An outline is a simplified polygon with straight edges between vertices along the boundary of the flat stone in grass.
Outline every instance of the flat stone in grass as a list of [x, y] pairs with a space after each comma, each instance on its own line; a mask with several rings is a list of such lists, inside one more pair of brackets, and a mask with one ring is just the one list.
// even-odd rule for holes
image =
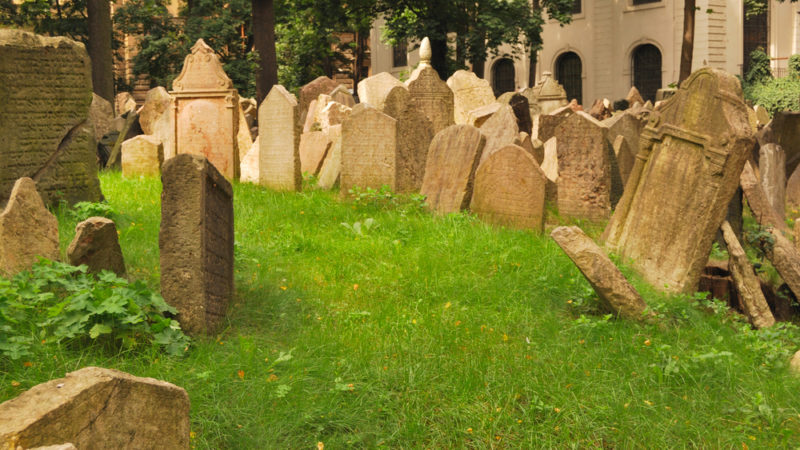
[[59, 445], [68, 442], [80, 449], [190, 449], [189, 397], [185, 390], [173, 384], [151, 378], [141, 378], [120, 371], [95, 367], [86, 367], [67, 374], [65, 378], [56, 379], [37, 385], [12, 399], [0, 404], [0, 445], [4, 448], [29, 448]]
[[259, 131], [258, 182], [272, 189], [284, 191], [300, 191], [302, 181], [299, 151], [299, 145], [301, 125], [298, 106], [296, 98], [281, 85], [274, 85], [259, 108]]
[[120, 276], [126, 276], [126, 270], [123, 256], [118, 239], [117, 229], [113, 221], [104, 217], [91, 217], [77, 224], [75, 231], [75, 236], [69, 246], [67, 252], [70, 264], [77, 266], [83, 264], [88, 265], [88, 272], [98, 273], [104, 270], [109, 270]]
[[645, 309], [646, 305], [639, 294], [598, 245], [579, 228], [574, 226], [569, 227], [561, 226], [551, 231], [551, 236], [578, 268], [598, 295], [604, 307], [610, 311], [627, 319], [640, 320]]
[[234, 239], [233, 194], [231, 185], [206, 158], [198, 155], [179, 154], [165, 163], [162, 170], [161, 221], [159, 240], [161, 275], [161, 294], [167, 302], [178, 310], [181, 326], [188, 334], [213, 334], [222, 322], [234, 290], [233, 271], [234, 267], [233, 244]]
[[455, 212], [468, 208], [472, 195], [475, 172], [479, 163], [486, 139], [477, 128], [467, 125], [453, 125], [436, 134], [432, 141], [428, 152], [424, 177], [420, 193], [427, 197], [426, 201], [430, 209], [440, 214]]
[[474, 188], [470, 208], [474, 212], [484, 221], [497, 225], [534, 230], [541, 233], [544, 225], [544, 209], [546, 177], [532, 156], [524, 148], [514, 145], [508, 145], [497, 150], [479, 165], [475, 177]]
[[157, 137], [146, 135], [140, 135], [125, 141], [122, 145], [121, 157], [122, 173], [124, 177], [137, 177], [141, 175], [151, 176], [158, 175], [162, 164], [164, 160], [164, 149], [161, 141]]
[[0, 274], [4, 274], [9, 276], [21, 271], [30, 269], [40, 256], [52, 260], [59, 260], [59, 240], [57, 219], [46, 208], [38, 192], [36, 183], [31, 178], [20, 178], [15, 183], [8, 202], [0, 216]]

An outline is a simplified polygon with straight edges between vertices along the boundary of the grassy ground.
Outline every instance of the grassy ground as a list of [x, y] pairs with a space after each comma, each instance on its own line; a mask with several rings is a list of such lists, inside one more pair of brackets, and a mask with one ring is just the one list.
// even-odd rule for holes
[[[413, 200], [390, 206], [340, 202], [336, 193], [313, 191], [296, 194], [275, 193], [253, 185], [235, 185], [236, 291], [225, 329], [217, 336], [197, 340], [183, 359], [150, 352], [111, 354], [99, 348], [41, 350], [33, 361], [0, 361], [0, 400], [11, 398], [34, 385], [87, 365], [99, 365], [166, 380], [188, 389], [192, 404], [192, 444], [197, 448], [314, 448], [319, 441], [329, 448], [362, 447], [446, 448], [607, 447], [631, 448], [694, 447], [752, 448], [796, 445], [800, 436], [800, 381], [789, 376], [785, 362], [800, 343], [795, 330], [780, 328], [757, 332], [715, 304], [660, 296], [634, 278], [634, 283], [661, 318], [653, 325], [616, 320], [595, 310], [594, 294], [575, 267], [549, 238], [528, 232], [493, 229], [464, 214], [435, 218], [420, 210]], [[156, 179], [125, 180], [115, 173], [100, 177], [108, 202], [119, 213], [117, 222], [130, 276], [158, 288], [158, 238], [160, 182]], [[61, 237], [65, 247], [71, 239], [75, 221], [61, 213]]]

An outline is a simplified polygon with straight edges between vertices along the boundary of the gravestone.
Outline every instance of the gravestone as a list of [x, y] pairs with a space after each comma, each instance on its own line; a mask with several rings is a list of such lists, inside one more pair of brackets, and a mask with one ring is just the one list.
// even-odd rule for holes
[[430, 64], [432, 54], [428, 38], [423, 38], [420, 49], [420, 62], [406, 83], [409, 91], [412, 105], [429, 119], [433, 125], [435, 134], [454, 123], [454, 98], [453, 93], [447, 83], [441, 80], [437, 72]]
[[259, 182], [259, 170], [260, 148], [260, 137], [257, 136], [252, 145], [251, 150], [246, 153], [240, 164], [240, 181], [258, 184]]
[[612, 106], [610, 100], [604, 98], [602, 99], [597, 99], [592, 106], [589, 112], [590, 115], [599, 121], [602, 121], [611, 117], [613, 112]]
[[774, 143], [780, 145], [784, 151], [786, 156], [786, 163], [787, 177], [791, 174], [800, 163], [800, 111], [783, 111], [775, 113], [771, 122], [761, 130], [766, 130], [770, 138], [767, 143]]
[[632, 86], [627, 95], [625, 99], [628, 103], [630, 107], [634, 106], [637, 103], [644, 106], [645, 101], [642, 97], [638, 89], [634, 86]]
[[789, 229], [785, 222], [772, 205], [762, 185], [756, 172], [748, 160], [740, 174], [740, 185], [755, 220], [764, 227], [770, 226], [778, 229], [789, 234]]
[[127, 92], [119, 92], [115, 97], [115, 109], [117, 115], [122, 115], [131, 111], [136, 111], [137, 106], [134, 98], [131, 93]]
[[[626, 182], [632, 169], [635, 158], [639, 150], [639, 143], [640, 137], [645, 125], [645, 121], [638, 119], [634, 110], [629, 109], [623, 112], [618, 113], [602, 122], [608, 127], [608, 140], [614, 147], [623, 183]], [[614, 144], [620, 136], [624, 138], [621, 142]]]
[[485, 122], [505, 104], [495, 102], [488, 105], [474, 109], [468, 113], [467, 125], [470, 125], [478, 128], [482, 127]]
[[[405, 91], [406, 96], [408, 93], [408, 89], [402, 82], [387, 72], [381, 72], [381, 73], [371, 76], [362, 80], [358, 83], [357, 90], [360, 103], [366, 103], [383, 112], [393, 117], [389, 112], [385, 111], [385, 102], [394, 89], [398, 87]], [[405, 94], [396, 92], [392, 95], [400, 96]]]
[[158, 175], [162, 164], [164, 160], [164, 155], [162, 142], [158, 138], [148, 135], [140, 135], [123, 142], [121, 154], [122, 175], [125, 177], [137, 177], [141, 175], [149, 176]]
[[427, 157], [424, 177], [420, 192], [427, 197], [426, 201], [430, 209], [440, 214], [458, 212], [468, 207], [472, 196], [475, 173], [480, 160], [486, 139], [477, 128], [467, 125], [453, 125], [435, 135], [430, 145]]
[[515, 139], [514, 144], [518, 145], [527, 151], [537, 162], [537, 164], [541, 164], [543, 160], [544, 156], [544, 147], [542, 142], [537, 139], [533, 141], [528, 133], [524, 132], [520, 132], [517, 138]]
[[151, 378], [141, 378], [116, 370], [94, 367], [87, 367], [66, 374], [65, 378], [55, 379], [35, 386], [12, 399], [0, 404], [0, 444], [5, 448], [29, 449], [62, 444], [68, 442], [80, 449], [190, 449], [190, 400], [185, 390], [173, 384]]
[[300, 191], [302, 182], [299, 152], [300, 128], [300, 121], [298, 105], [295, 97], [291, 94], [281, 85], [274, 85], [268, 95], [259, 108], [259, 139], [258, 182], [272, 189], [284, 191]]
[[488, 81], [477, 77], [474, 72], [463, 70], [458, 70], [447, 80], [447, 84], [453, 92], [454, 98], [454, 121], [458, 124], [467, 124], [469, 119], [469, 112], [495, 102], [495, 97]]
[[332, 189], [339, 179], [341, 171], [342, 159], [341, 148], [342, 150], [342, 125], [332, 125], [328, 131], [328, 137], [331, 143], [329, 149], [320, 169], [317, 184], [321, 189]]
[[326, 106], [319, 111], [317, 119], [320, 130], [327, 133], [331, 126], [341, 125], [344, 120], [351, 113], [352, 109], [340, 103], [331, 100]]
[[18, 30], [0, 28], [0, 204], [6, 202], [17, 179], [27, 176], [36, 181], [39, 192], [45, 204], [52, 205], [63, 199], [70, 203], [82, 201], [98, 202], [102, 196], [97, 175], [97, 150], [89, 114], [92, 98], [92, 89], [90, 61], [83, 44], [61, 37], [45, 37]]
[[430, 144], [434, 137], [433, 124], [410, 103], [397, 115], [397, 149], [396, 166], [397, 170], [396, 187], [397, 192], [407, 193], [412, 192], [419, 192], [424, 178], [426, 162]]
[[357, 104], [342, 126], [342, 137], [340, 187], [340, 191], [343, 196], [347, 196], [353, 187], [379, 189], [385, 185], [396, 191], [397, 185], [397, 120], [381, 112], [367, 104]]
[[317, 99], [320, 94], [330, 94], [333, 90], [339, 86], [339, 83], [325, 76], [320, 76], [304, 86], [300, 89], [299, 98], [300, 123], [304, 123], [309, 110], [309, 107], [312, 101]]
[[350, 92], [345, 86], [340, 84], [336, 88], [332, 90], [329, 94], [332, 100], [349, 108], [352, 108], [356, 104], [355, 100], [353, 96]]
[[756, 119], [757, 128], [763, 127], [769, 123], [771, 119], [769, 114], [764, 107], [760, 105], [754, 106], [754, 111], [756, 115]]
[[553, 78], [551, 72], [544, 72], [540, 83], [533, 87], [526, 97], [531, 97], [536, 98], [539, 108], [538, 114], [546, 115], [568, 104], [566, 92], [562, 86]]
[[301, 134], [299, 148], [301, 167], [301, 172], [313, 175], [318, 174], [322, 163], [331, 145], [327, 133], [320, 131], [313, 131]]
[[635, 154], [628, 143], [627, 139], [622, 135], [616, 135], [612, 143], [612, 147], [617, 163], [620, 172], [620, 176], [623, 186], [626, 184], [635, 162]]
[[77, 224], [75, 231], [75, 235], [67, 250], [69, 263], [76, 266], [83, 264], [87, 265], [89, 273], [99, 273], [103, 270], [109, 270], [122, 277], [126, 275], [126, 270], [123, 256], [118, 239], [118, 232], [114, 222], [106, 217], [91, 217]]
[[756, 328], [762, 328], [774, 325], [775, 321], [761, 289], [759, 278], [755, 271], [730, 224], [724, 220], [721, 229], [730, 258], [729, 267], [740, 298], [740, 304], [745, 314]]
[[695, 72], [683, 82], [677, 92], [661, 105], [660, 114], [652, 117], [642, 133], [639, 152], [624, 193], [604, 233], [607, 248], [632, 262], [634, 266], [653, 287], [671, 292], [694, 292], [707, 261], [715, 237], [739, 183], [739, 176], [754, 142], [739, 82], [734, 76], [712, 68], [704, 68]]
[[792, 173], [787, 182], [785, 195], [786, 201], [786, 205], [793, 210], [800, 210], [800, 168], [795, 168], [794, 172]]
[[114, 118], [113, 112], [113, 108], [110, 102], [94, 93], [92, 93], [92, 99], [89, 114], [94, 130], [95, 141], [99, 143], [105, 134], [109, 133], [112, 129], [112, 122]]
[[541, 232], [544, 226], [544, 210], [546, 177], [532, 156], [521, 147], [514, 145], [507, 145], [495, 151], [479, 165], [475, 177], [473, 193], [470, 206], [470, 210], [476, 213], [481, 220], [497, 225], [523, 229], [529, 229]]
[[519, 129], [517, 123], [517, 119], [511, 106], [504, 104], [480, 127], [480, 131], [486, 138], [486, 143], [483, 150], [481, 158], [481, 162], [485, 161], [493, 152], [513, 143], [519, 138]]
[[161, 292], [165, 301], [177, 309], [182, 329], [190, 334], [214, 334], [222, 323], [229, 303], [234, 291], [234, 243], [233, 191], [231, 185], [207, 159], [198, 155], [180, 154], [164, 163], [162, 172], [161, 219], [159, 239], [161, 278]]
[[608, 218], [612, 207], [622, 190], [621, 179], [616, 186], [613, 173], [617, 166], [613, 159], [613, 151], [606, 140], [607, 128], [582, 110], [564, 119], [556, 128], [554, 134], [557, 140], [558, 162], [558, 208], [560, 215], [596, 221]]
[[170, 94], [174, 97], [175, 155], [185, 153], [205, 156], [228, 180], [239, 179], [239, 153], [237, 136], [239, 129], [239, 98], [231, 80], [225, 73], [222, 65], [214, 51], [202, 39], [198, 39], [185, 59], [182, 71], [173, 82], [173, 90]]
[[12, 189], [8, 202], [0, 215], [0, 275], [10, 276], [20, 271], [27, 270], [41, 257], [53, 260], [58, 260], [60, 255], [59, 244], [58, 223], [56, 218], [45, 206], [37, 190], [37, 185], [32, 179], [25, 177], [17, 180]]
[[543, 142], [545, 142], [554, 136], [555, 129], [566, 118], [575, 113], [575, 111], [567, 106], [558, 109], [549, 114], [544, 114], [536, 116], [533, 120], [532, 137], [538, 139]]
[[174, 101], [165, 88], [161, 87], [157, 87], [148, 91], [145, 98], [145, 102], [139, 113], [139, 123], [142, 130], [146, 135], [151, 135], [158, 139], [163, 144], [164, 156], [165, 160], [174, 156], [175, 146], [174, 140], [175, 130], [173, 111]]
[[242, 104], [240, 101], [237, 105], [238, 113], [238, 128], [236, 137], [237, 143], [238, 155], [237, 160], [240, 162], [252, 146], [253, 139], [242, 108]]
[[759, 152], [759, 170], [761, 186], [770, 204], [778, 216], [781, 220], [785, 219], [786, 187], [785, 154], [780, 146], [776, 144], [767, 144], [760, 147]]
[[543, 160], [540, 166], [547, 179], [545, 195], [546, 201], [551, 204], [557, 205], [558, 193], [558, 179], [559, 181], [558, 164], [557, 139], [553, 137], [543, 144]]

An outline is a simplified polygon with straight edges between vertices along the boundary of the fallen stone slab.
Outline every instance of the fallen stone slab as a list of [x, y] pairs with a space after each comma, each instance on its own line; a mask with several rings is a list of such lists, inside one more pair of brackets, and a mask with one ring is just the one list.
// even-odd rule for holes
[[190, 440], [189, 397], [185, 390], [173, 384], [151, 378], [141, 378], [119, 371], [95, 367], [86, 367], [60, 378], [35, 386], [17, 397], [0, 404], [0, 447], [5, 448], [27, 448], [60, 445], [68, 442], [81, 449], [188, 449]]
[[567, 227], [563, 226], [555, 229], [551, 232], [551, 236], [578, 268], [598, 295], [604, 307], [613, 312], [627, 319], [640, 320], [647, 306], [640, 295], [598, 245], [579, 228], [575, 226]]
[[800, 298], [800, 254], [791, 241], [784, 237], [782, 233], [774, 228], [769, 227], [767, 230], [773, 238], [773, 243], [762, 243], [762, 249], [781, 277], [795, 295]]
[[755, 328], [769, 327], [776, 323], [761, 289], [760, 283], [746, 254], [729, 222], [724, 221], [721, 227], [722, 232], [730, 257], [729, 268], [738, 292], [743, 311]]

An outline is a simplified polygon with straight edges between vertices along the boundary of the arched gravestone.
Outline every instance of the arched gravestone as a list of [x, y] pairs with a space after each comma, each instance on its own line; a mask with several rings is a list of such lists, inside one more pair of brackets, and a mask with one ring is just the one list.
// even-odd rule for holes
[[388, 112], [384, 111], [384, 104], [393, 88], [400, 87], [407, 92], [407, 87], [399, 80], [387, 72], [382, 72], [364, 79], [358, 83], [357, 90], [360, 103], [365, 103], [369, 104], [380, 111], [389, 114]]
[[641, 147], [624, 193], [604, 233], [607, 249], [629, 259], [646, 280], [657, 288], [672, 292], [693, 292], [697, 287], [700, 275], [706, 264], [716, 232], [724, 219], [729, 204], [739, 183], [739, 177], [754, 141], [739, 81], [732, 75], [709, 67], [697, 71], [684, 81], [675, 95], [661, 105], [660, 115], [653, 116], [642, 134]]
[[[202, 39], [198, 39], [185, 59], [183, 69], [173, 83], [173, 90], [170, 94], [174, 97], [175, 155], [186, 153], [205, 156], [228, 180], [239, 178], [240, 165], [237, 135], [239, 131], [239, 98], [231, 80], [225, 73], [221, 63], [213, 50]], [[165, 154], [172, 153], [165, 150]]]
[[434, 211], [440, 214], [445, 214], [459, 211], [468, 207], [471, 199], [475, 173], [485, 144], [486, 139], [477, 128], [467, 125], [453, 125], [436, 134], [432, 141], [428, 152], [424, 177], [421, 189], [421, 194], [425, 195], [428, 206]]
[[45, 37], [18, 30], [0, 29], [0, 205], [8, 200], [16, 180], [23, 177], [33, 178], [45, 204], [56, 204], [60, 199], [73, 203], [81, 201], [100, 201], [102, 195], [97, 174], [97, 153], [92, 126], [88, 119], [92, 100], [92, 87], [90, 61], [83, 44], [61, 37]]
[[541, 233], [544, 225], [545, 176], [533, 157], [524, 149], [515, 145], [507, 145], [493, 152], [478, 168], [475, 176], [474, 189], [470, 207], [482, 220], [493, 224], [525, 229], [531, 229]]
[[274, 85], [268, 95], [259, 108], [259, 128], [258, 183], [273, 189], [284, 191], [300, 191], [302, 182], [299, 149], [300, 131], [301, 127], [298, 104], [296, 98], [281, 85]]
[[456, 124], [467, 124], [469, 119], [469, 112], [476, 109], [490, 104], [496, 101], [492, 90], [487, 80], [479, 78], [472, 72], [464, 70], [458, 70], [447, 80], [447, 84], [453, 92], [454, 98], [454, 119]]

